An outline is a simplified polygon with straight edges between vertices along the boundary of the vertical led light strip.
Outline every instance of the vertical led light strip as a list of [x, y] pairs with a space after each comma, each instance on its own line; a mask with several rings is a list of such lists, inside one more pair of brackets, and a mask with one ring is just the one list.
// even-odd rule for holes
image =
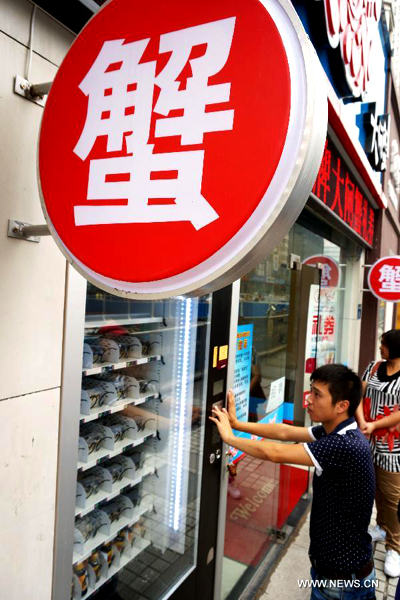
[[175, 404], [173, 412], [173, 432], [172, 471], [170, 499], [170, 514], [169, 525], [175, 531], [179, 531], [179, 527], [182, 507], [182, 494], [184, 474], [185, 428], [187, 421], [187, 409], [191, 401], [189, 394], [191, 356], [192, 350], [191, 346], [193, 309], [194, 299], [179, 298], [180, 307], [178, 311], [178, 338], [175, 358], [176, 362], [175, 375]]

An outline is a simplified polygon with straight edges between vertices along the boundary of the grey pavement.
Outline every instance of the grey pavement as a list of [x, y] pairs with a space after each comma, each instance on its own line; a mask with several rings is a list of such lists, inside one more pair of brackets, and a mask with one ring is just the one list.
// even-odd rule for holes
[[[294, 535], [288, 546], [282, 554], [278, 563], [267, 580], [266, 585], [257, 595], [258, 600], [270, 600], [274, 599], [291, 600], [309, 600], [311, 592], [310, 588], [299, 587], [298, 580], [310, 580], [310, 565], [308, 557], [309, 535], [309, 514]], [[399, 578], [390, 578], [385, 575], [383, 569], [385, 554], [385, 547], [383, 543], [376, 543], [374, 550], [375, 566], [378, 582], [376, 593], [376, 600], [394, 600], [397, 583]], [[371, 524], [375, 525], [375, 508]]]

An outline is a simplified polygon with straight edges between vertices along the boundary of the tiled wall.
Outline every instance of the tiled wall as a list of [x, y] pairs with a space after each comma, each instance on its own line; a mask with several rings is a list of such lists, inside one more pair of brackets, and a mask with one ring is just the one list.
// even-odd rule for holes
[[[0, 564], [0, 600], [50, 600], [53, 555], [59, 409], [66, 263], [51, 237], [42, 238], [39, 244], [7, 238], [7, 222], [9, 218], [39, 224], [44, 222], [38, 193], [36, 169], [38, 135], [43, 108], [13, 93], [14, 77], [18, 75], [25, 77], [31, 16], [33, 5], [27, 0], [0, 0], [0, 233], [0, 419], [1, 425], [0, 448], [0, 517], [1, 527]], [[52, 80], [63, 57], [75, 36], [37, 8], [34, 28], [32, 61], [29, 80], [37, 83]]]

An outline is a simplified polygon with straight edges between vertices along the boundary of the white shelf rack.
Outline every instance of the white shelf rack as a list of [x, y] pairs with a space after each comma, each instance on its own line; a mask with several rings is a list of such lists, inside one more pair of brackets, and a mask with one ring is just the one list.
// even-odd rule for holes
[[149, 504], [134, 511], [134, 515], [130, 518], [122, 517], [116, 522], [111, 524], [110, 531], [108, 535], [98, 532], [95, 537], [87, 541], [84, 545], [84, 550], [81, 555], [74, 551], [73, 558], [73, 564], [79, 563], [87, 559], [98, 547], [111, 541], [126, 527], [134, 525], [144, 514], [153, 509], [153, 504]]
[[113, 451], [106, 448], [102, 448], [90, 455], [91, 460], [86, 463], [79, 461], [77, 466], [78, 472], [82, 472], [102, 463], [107, 460], [116, 456], [129, 449], [141, 444], [151, 437], [155, 437], [157, 432], [153, 430], [145, 428], [143, 433], [145, 434], [136, 440], [129, 438], [116, 443]]
[[[104, 544], [113, 543], [121, 531], [135, 524], [145, 515], [149, 516], [153, 510], [154, 499], [150, 495], [131, 512], [129, 517], [122, 513], [119, 520], [100, 529], [95, 536], [82, 545], [74, 546], [80, 552], [73, 552], [73, 566], [84, 561], [94, 552], [99, 550]], [[85, 508], [75, 506], [75, 518], [81, 518], [95, 510], [101, 510], [104, 505], [138, 485], [146, 478], [156, 473], [156, 455], [153, 459], [132, 474], [132, 478], [124, 477], [112, 485], [111, 491], [100, 489], [87, 500]], [[142, 315], [133, 315], [127, 318], [114, 314], [102, 318], [97, 315], [86, 317], [85, 328], [88, 334], [103, 327], [122, 326], [130, 327], [134, 335], [161, 333], [168, 327], [162, 316], [157, 317]], [[90, 455], [87, 464], [79, 461], [77, 465], [78, 473], [85, 472], [96, 466], [102, 466], [104, 462], [144, 443], [148, 440], [156, 437], [157, 431], [155, 424], [150, 422], [144, 431], [136, 432], [137, 439], [127, 438], [114, 444], [113, 450], [101, 447]], [[149, 530], [142, 537], [136, 536], [132, 546], [128, 545], [123, 552], [109, 569], [103, 570], [99, 580], [95, 585], [93, 580], [84, 598], [92, 597], [101, 587], [112, 579], [131, 561], [151, 544]], [[80, 413], [80, 423], [95, 422], [105, 416], [122, 412], [127, 406], [137, 406], [152, 400], [156, 400], [162, 396], [154, 392], [141, 394], [139, 398], [126, 398], [118, 400], [115, 404], [93, 408], [88, 415]], [[122, 358], [116, 363], [107, 362], [94, 364], [92, 368], [82, 368], [82, 376], [89, 376], [111, 371], [113, 372], [150, 363], [158, 367], [155, 362], [163, 360], [160, 346], [153, 348], [160, 353], [136, 358]], [[147, 329], [144, 333], [139, 329]]]
[[81, 413], [80, 422], [82, 423], [86, 423], [104, 416], [122, 411], [129, 405], [133, 405], [136, 406], [142, 404], [148, 400], [157, 398], [158, 394], [151, 393], [151, 394], [144, 395], [137, 399], [130, 398], [126, 398], [119, 401], [113, 405], [105, 405], [96, 409], [92, 410], [90, 415], [85, 415]]
[[135, 359], [133, 358], [123, 362], [113, 363], [107, 362], [96, 364], [91, 368], [82, 368], [82, 376], [88, 376], [101, 373], [101, 372], [117, 370], [129, 367], [147, 363], [160, 360], [162, 355], [153, 355], [149, 356]]
[[82, 508], [76, 505], [75, 512], [75, 517], [81, 517], [89, 513], [96, 508], [101, 508], [101, 504], [105, 503], [137, 485], [145, 478], [155, 473], [155, 467], [144, 468], [135, 472], [136, 477], [132, 479], [125, 477], [117, 484], [114, 484], [112, 492], [108, 492], [104, 490], [99, 490], [95, 495], [90, 498], [90, 503], [86, 508]]
[[139, 317], [131, 318], [110, 318], [102, 320], [100, 319], [96, 319], [92, 321], [88, 318], [85, 322], [85, 329], [94, 328], [100, 328], [106, 326], [134, 325], [148, 324], [155, 323], [163, 323], [163, 317]]

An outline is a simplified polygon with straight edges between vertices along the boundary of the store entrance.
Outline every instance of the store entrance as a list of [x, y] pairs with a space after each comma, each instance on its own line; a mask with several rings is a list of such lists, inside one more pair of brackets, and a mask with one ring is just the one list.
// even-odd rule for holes
[[[316, 361], [316, 348], [311, 337], [315, 310], [318, 318], [318, 307], [320, 270], [292, 260], [289, 235], [267, 259], [241, 280], [237, 340], [237, 354], [235, 392], [241, 406], [248, 406], [241, 416], [244, 421], [259, 423], [285, 423], [304, 426], [306, 412], [303, 406], [303, 395], [309, 384], [307, 371]], [[290, 528], [299, 502], [309, 488], [309, 468], [300, 469], [292, 465], [282, 465], [259, 460], [238, 452], [230, 458], [237, 468], [237, 475], [228, 485], [222, 585], [222, 600], [236, 600], [246, 591], [253, 592], [252, 579], [266, 557]]]
[[310, 375], [317, 365], [318, 341], [318, 331], [320, 312], [320, 272], [318, 268], [294, 262], [291, 272], [290, 297], [286, 357], [286, 380], [285, 384], [286, 392], [285, 398], [286, 410], [285, 419], [288, 423], [299, 426], [309, 425], [308, 416], [305, 410], [305, 405], [310, 385]]

